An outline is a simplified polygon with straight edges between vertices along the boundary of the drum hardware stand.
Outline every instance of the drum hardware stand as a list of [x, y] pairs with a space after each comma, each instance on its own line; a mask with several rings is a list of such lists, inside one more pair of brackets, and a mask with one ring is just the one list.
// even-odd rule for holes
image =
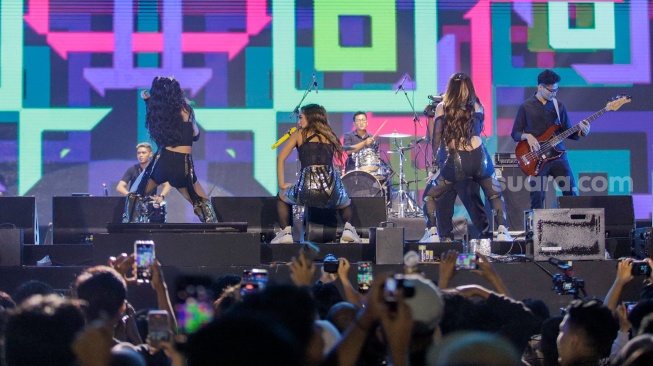
[[[411, 212], [417, 214], [422, 213], [421, 209], [413, 199], [412, 197], [408, 196], [404, 188], [405, 181], [403, 171], [403, 161], [404, 159], [403, 148], [398, 147], [400, 158], [400, 189], [398, 193], [400, 194], [400, 211], [398, 217], [402, 218], [405, 217], [405, 204], [407, 197]], [[403, 85], [403, 81], [398, 87], [396, 93], [401, 89], [403, 91], [407, 101], [413, 113], [414, 135], [413, 134], [414, 140], [412, 141], [417, 141], [417, 124], [419, 123], [420, 127], [423, 127], [418, 115], [415, 110], [414, 105], [407, 94], [407, 92]], [[418, 192], [418, 175], [416, 167], [414, 172], [415, 182], [415, 192]], [[395, 144], [396, 146], [396, 139]]]
[[409, 149], [402, 146], [401, 142], [398, 145], [395, 137], [394, 143], [399, 153], [399, 190], [397, 194], [400, 200], [399, 208], [399, 212], [397, 214], [397, 218], [402, 218], [406, 217], [406, 213], [410, 213], [419, 214], [421, 211], [419, 207], [412, 197], [409, 196], [407, 192], [404, 188], [408, 183], [405, 179], [405, 175], [403, 171], [403, 163], [405, 159], [404, 151]]
[[[296, 118], [296, 124], [299, 129], [299, 121], [300, 107], [304, 100], [315, 86], [316, 94], [318, 93], [318, 87], [316, 79], [314, 73], [313, 73], [311, 82], [310, 82], [298, 104], [297, 104], [289, 118], [289, 119]], [[293, 205], [293, 217], [298, 218], [303, 218], [304, 210], [304, 205]], [[297, 153], [296, 164], [296, 170], [295, 175], [297, 179], [298, 176], [301, 169], [301, 163]]]

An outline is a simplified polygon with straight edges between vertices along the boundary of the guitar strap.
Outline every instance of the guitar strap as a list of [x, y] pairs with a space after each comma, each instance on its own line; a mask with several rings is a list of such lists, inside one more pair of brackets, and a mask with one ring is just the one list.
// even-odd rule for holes
[[558, 123], [560, 126], [561, 122], [559, 111], [558, 103], [556, 98], [552, 98], [553, 103], [557, 114], [558, 119]]

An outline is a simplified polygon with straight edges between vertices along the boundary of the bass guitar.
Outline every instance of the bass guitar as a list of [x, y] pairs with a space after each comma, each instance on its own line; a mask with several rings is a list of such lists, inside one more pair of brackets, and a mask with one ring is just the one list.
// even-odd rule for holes
[[[532, 176], [537, 176], [541, 171], [546, 163], [559, 158], [565, 152], [556, 149], [556, 146], [566, 138], [580, 131], [580, 123], [558, 134], [555, 134], [560, 126], [556, 125], [550, 127], [542, 134], [536, 138], [540, 144], [539, 150], [531, 151], [527, 140], [522, 140], [516, 145], [515, 152], [519, 166], [525, 174]], [[617, 111], [622, 105], [631, 102], [631, 97], [623, 94], [613, 98], [608, 102], [604, 108], [585, 119], [584, 121], [591, 122], [608, 111]]]

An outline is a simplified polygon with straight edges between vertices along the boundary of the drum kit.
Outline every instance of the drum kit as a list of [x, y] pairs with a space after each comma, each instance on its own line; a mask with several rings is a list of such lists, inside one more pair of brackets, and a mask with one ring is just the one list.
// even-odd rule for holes
[[[410, 183], [415, 183], [415, 181], [408, 182], [405, 180], [404, 169], [405, 152], [416, 148], [424, 139], [416, 139], [407, 146], [403, 146], [402, 139], [412, 137], [412, 135], [395, 132], [376, 136], [390, 139], [395, 148], [385, 152], [389, 154], [399, 154], [398, 171], [394, 171], [391, 166], [382, 159], [380, 151], [369, 147], [364, 148], [352, 154], [355, 164], [355, 169], [346, 173], [341, 179], [350, 197], [385, 197], [388, 209], [388, 214], [396, 217], [421, 216], [422, 212], [414, 198], [414, 191], [410, 192], [406, 189]], [[392, 178], [398, 174], [397, 190], [393, 189]], [[345, 145], [344, 150], [354, 150]]]

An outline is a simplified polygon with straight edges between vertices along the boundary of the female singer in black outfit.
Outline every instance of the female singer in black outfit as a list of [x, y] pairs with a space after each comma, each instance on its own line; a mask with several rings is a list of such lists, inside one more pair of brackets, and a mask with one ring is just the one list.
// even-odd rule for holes
[[496, 221], [499, 226], [499, 240], [506, 241], [512, 240], [506, 229], [505, 205], [499, 183], [494, 177], [494, 166], [480, 136], [483, 129], [484, 114], [482, 105], [476, 94], [471, 78], [466, 73], [458, 73], [451, 76], [441, 103], [436, 107], [434, 136], [432, 142], [433, 151], [437, 150], [437, 164], [439, 171], [432, 175], [424, 193], [424, 211], [427, 217], [427, 226], [431, 229], [435, 224], [435, 213], [437, 201], [444, 193], [453, 188], [453, 184], [469, 177], [480, 185], [496, 216]]
[[[329, 125], [326, 109], [316, 104], [310, 104], [301, 108], [299, 119], [300, 130], [292, 134], [279, 153], [277, 160], [278, 183], [280, 189], [277, 202], [279, 223], [281, 229], [270, 243], [281, 243], [288, 244], [293, 243], [291, 224], [291, 205], [295, 204], [323, 208], [333, 208], [338, 209], [345, 225], [341, 238], [341, 242], [356, 242], [360, 243], [360, 239], [350, 222], [352, 214], [351, 201], [345, 190], [340, 178], [333, 168], [334, 154], [340, 161], [344, 153], [341, 144]], [[298, 153], [301, 164], [301, 171], [298, 181], [293, 184], [285, 183], [284, 172], [286, 159], [295, 147]]]
[[159, 185], [167, 182], [174, 187], [193, 205], [195, 214], [199, 217], [202, 222], [218, 222], [212, 205], [203, 189], [197, 180], [192, 159], [192, 144], [200, 138], [200, 132], [196, 122], [193, 110], [185, 96], [179, 82], [172, 77], [158, 77], [153, 80], [149, 93], [145, 92], [141, 94], [147, 105], [146, 126], [152, 140], [158, 145], [159, 149], [145, 170], [135, 193], [130, 193], [127, 197], [126, 207], [122, 222], [144, 222], [143, 216], [138, 211], [141, 205], [145, 192], [150, 192]]

